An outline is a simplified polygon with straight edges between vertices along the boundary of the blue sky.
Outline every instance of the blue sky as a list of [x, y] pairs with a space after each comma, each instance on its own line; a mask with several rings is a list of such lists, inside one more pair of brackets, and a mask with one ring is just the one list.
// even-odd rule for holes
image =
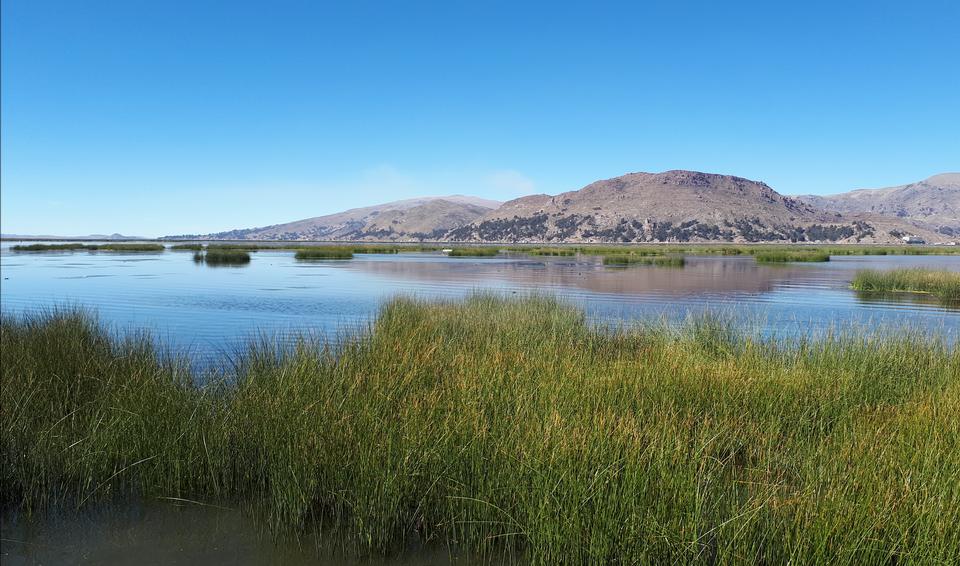
[[627, 172], [681, 168], [738, 175], [764, 181], [783, 193], [825, 193], [910, 182], [960, 167], [960, 8], [957, 1], [524, 3], [514, 2], [183, 2], [2, 0], [2, 153], [0, 218], [3, 233], [80, 234], [110, 232], [153, 236], [272, 224], [412, 196], [459, 193], [506, 199], [534, 192], [556, 193]]

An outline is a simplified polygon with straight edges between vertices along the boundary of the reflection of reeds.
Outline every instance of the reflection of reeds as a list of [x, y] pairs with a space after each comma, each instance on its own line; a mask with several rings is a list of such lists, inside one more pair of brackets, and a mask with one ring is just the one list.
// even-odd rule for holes
[[878, 270], [858, 270], [850, 285], [854, 290], [866, 292], [897, 293], [920, 293], [933, 295], [939, 299], [949, 301], [960, 301], [960, 273], [947, 271], [939, 271], [924, 269], [915, 268], [911, 269], [898, 269], [882, 271]]
[[583, 313], [549, 298], [504, 299], [480, 295], [459, 303], [395, 300], [384, 306], [368, 332], [328, 347], [306, 341], [285, 354], [254, 345], [231, 364], [201, 375], [157, 352], [143, 337], [119, 338], [84, 315], [70, 312], [1, 320], [0, 487], [5, 505], [34, 510], [129, 497], [181, 497], [222, 505], [250, 505], [268, 516], [276, 532], [296, 532], [311, 520], [338, 525], [364, 548], [388, 551], [414, 539], [444, 542], [490, 557], [518, 552], [533, 563], [680, 562], [750, 562], [885, 563], [904, 552], [932, 563], [954, 563], [960, 526], [956, 470], [960, 469], [960, 358], [939, 339], [905, 333], [876, 339], [847, 334], [793, 344], [753, 337], [710, 317], [678, 325], [602, 331], [588, 323]]

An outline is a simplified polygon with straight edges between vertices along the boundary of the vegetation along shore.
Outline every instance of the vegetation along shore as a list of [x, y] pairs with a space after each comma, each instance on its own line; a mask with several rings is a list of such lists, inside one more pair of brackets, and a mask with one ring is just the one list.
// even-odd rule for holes
[[459, 302], [396, 299], [384, 305], [368, 330], [330, 345], [307, 340], [282, 353], [256, 344], [221, 368], [193, 371], [188, 360], [170, 357], [142, 335], [115, 336], [88, 315], [74, 310], [3, 318], [0, 322], [0, 439], [2, 503], [26, 512], [170, 496], [213, 505], [247, 505], [266, 515], [274, 532], [294, 535], [311, 526], [338, 532], [361, 550], [388, 551], [413, 543], [450, 544], [489, 559], [509, 554], [534, 563], [955, 563], [960, 534], [960, 354], [939, 338], [904, 331], [880, 336], [839, 333], [809, 340], [786, 341], [757, 337], [712, 317], [700, 317], [681, 324], [651, 323], [629, 328], [598, 328], [588, 323], [583, 312], [551, 298], [478, 295]]
[[914, 268], [915, 269], [877, 270], [859, 270], [854, 277], [851, 286], [854, 290], [866, 292], [887, 293], [909, 293], [930, 294], [942, 300], [952, 302], [960, 301], [960, 272], [942, 271]]

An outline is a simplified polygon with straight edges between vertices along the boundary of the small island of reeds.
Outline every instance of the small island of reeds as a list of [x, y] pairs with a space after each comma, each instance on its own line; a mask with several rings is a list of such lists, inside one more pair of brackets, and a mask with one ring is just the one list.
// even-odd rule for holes
[[194, 251], [194, 252], [203, 250], [203, 245], [195, 243], [193, 244], [176, 244], [171, 246], [170, 249], [173, 251]]
[[944, 301], [960, 301], [960, 273], [951, 271], [942, 271], [918, 268], [888, 270], [858, 270], [852, 281], [851, 286], [854, 290], [871, 293], [909, 293], [928, 294]]
[[764, 251], [757, 251], [753, 255], [757, 263], [775, 263], [798, 262], [828, 262], [831, 256], [828, 252], [816, 250], [805, 251], [775, 250], [766, 250]]
[[12, 246], [11, 250], [17, 252], [36, 252], [59, 251], [104, 251], [127, 252], [161, 252], [166, 249], [162, 244], [142, 243], [118, 243], [96, 244], [68, 243], [61, 244], [40, 244], [18, 245]]
[[602, 259], [603, 265], [614, 266], [647, 265], [666, 267], [684, 267], [686, 262], [684, 257], [680, 256], [656, 256], [634, 255], [605, 255]]
[[354, 252], [352, 248], [341, 246], [314, 246], [312, 247], [304, 247], [296, 249], [295, 254], [295, 259], [300, 260], [319, 260], [342, 259], [349, 259], [353, 258]]
[[209, 248], [204, 252], [199, 252], [195, 253], [193, 258], [195, 262], [202, 263], [212, 266], [235, 266], [248, 264], [251, 260], [250, 254], [246, 251], [233, 249], [213, 249]]
[[453, 248], [448, 254], [449, 257], [493, 257], [499, 255], [499, 248], [493, 247], [465, 247], [461, 248]]

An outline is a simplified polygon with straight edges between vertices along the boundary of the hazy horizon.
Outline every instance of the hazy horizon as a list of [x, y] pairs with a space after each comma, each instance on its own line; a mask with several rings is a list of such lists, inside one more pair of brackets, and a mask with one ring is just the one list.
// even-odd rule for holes
[[148, 237], [262, 226], [414, 197], [461, 194], [503, 201], [532, 193], [559, 193], [630, 172], [688, 169], [761, 180], [783, 194], [825, 194], [906, 184], [960, 168], [960, 125], [959, 5], [948, 1], [815, 3], [787, 6], [757, 2], [664, 4], [516, 5], [511, 3], [387, 5], [359, 2], [343, 6], [293, 2], [269, 5], [243, 2], [217, 4], [98, 2], [84, 3], [5, 0], [2, 5], [2, 149], [0, 222], [4, 234], [75, 236], [113, 232]]

